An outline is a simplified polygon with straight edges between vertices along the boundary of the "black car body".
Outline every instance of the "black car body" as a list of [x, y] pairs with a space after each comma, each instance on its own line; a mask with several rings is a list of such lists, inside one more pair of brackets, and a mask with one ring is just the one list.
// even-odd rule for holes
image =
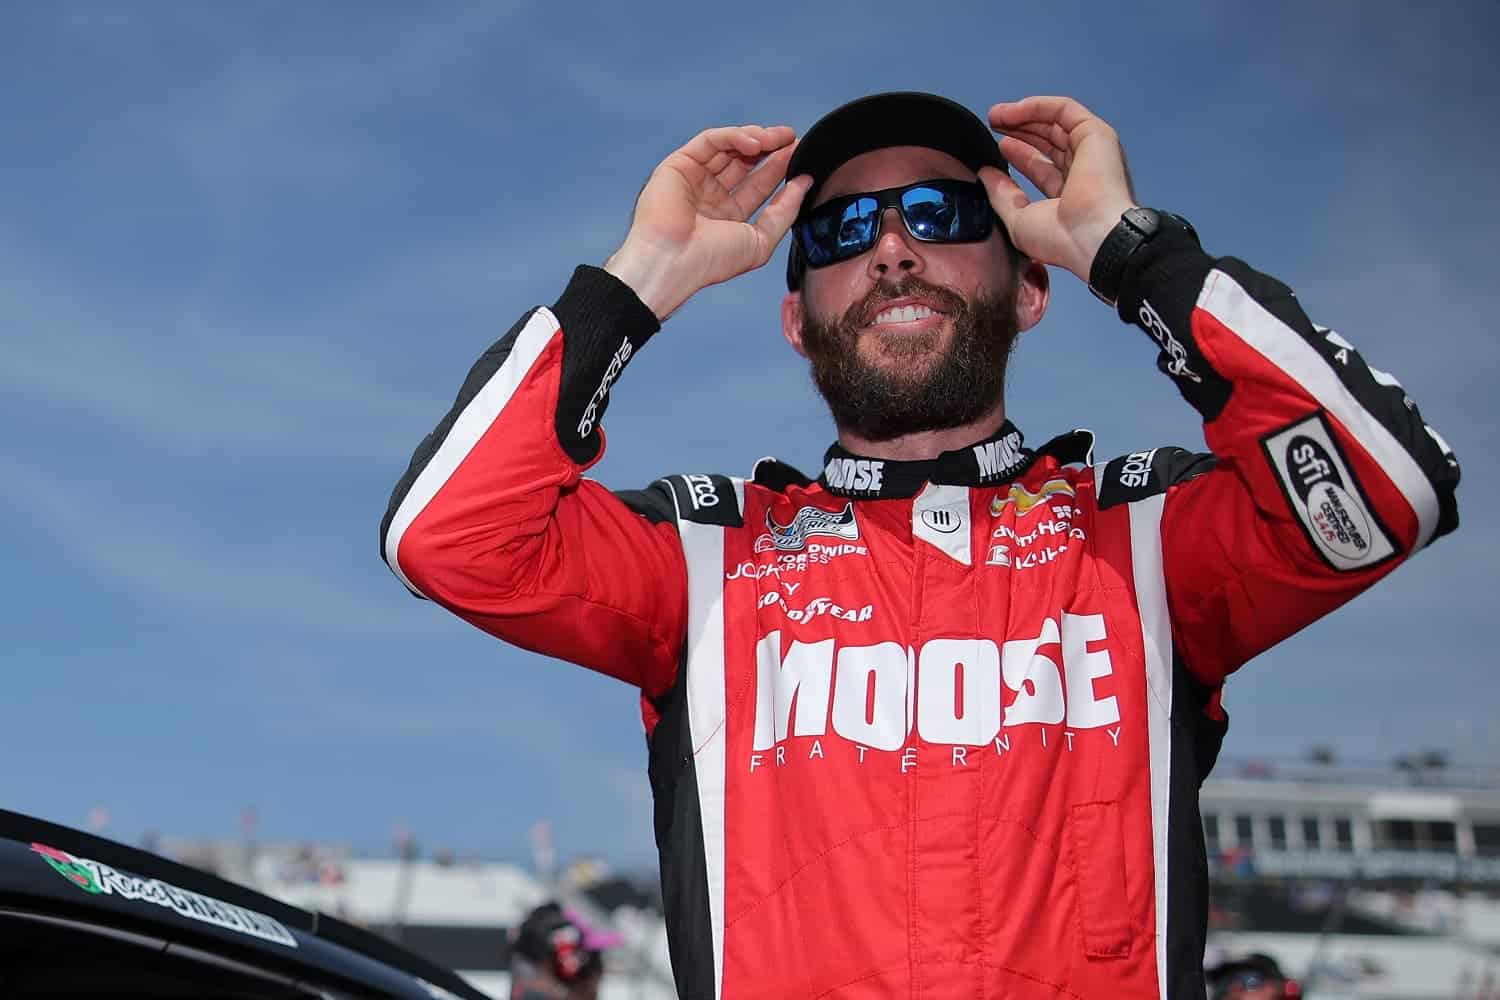
[[490, 1000], [455, 974], [372, 933], [319, 913], [305, 911], [193, 868], [100, 837], [0, 809], [0, 997], [115, 996], [249, 1000], [382, 997]]

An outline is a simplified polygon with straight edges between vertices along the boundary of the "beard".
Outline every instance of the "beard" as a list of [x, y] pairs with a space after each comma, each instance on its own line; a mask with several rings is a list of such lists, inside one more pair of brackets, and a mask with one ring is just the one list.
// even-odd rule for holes
[[[870, 441], [887, 441], [906, 434], [964, 426], [986, 416], [1002, 398], [1007, 364], [1019, 333], [1015, 310], [1017, 282], [1014, 277], [1000, 293], [976, 296], [972, 302], [952, 291], [909, 276], [899, 282], [881, 281], [863, 300], [849, 307], [837, 322], [806, 313], [802, 341], [817, 389], [829, 406], [836, 425]], [[948, 350], [937, 356], [943, 333], [941, 329], [909, 334], [863, 332], [888, 301], [905, 296], [921, 298], [948, 316], [954, 330]], [[877, 365], [859, 356], [860, 337], [873, 337], [885, 363]]]

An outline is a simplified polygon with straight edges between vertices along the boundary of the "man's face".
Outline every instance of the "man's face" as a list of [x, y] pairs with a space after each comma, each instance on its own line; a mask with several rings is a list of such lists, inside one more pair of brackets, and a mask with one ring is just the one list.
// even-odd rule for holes
[[1221, 1000], [1277, 1000], [1283, 993], [1282, 982], [1257, 973], [1247, 973], [1234, 977], [1215, 994]]
[[[990, 413], [1002, 397], [1006, 363], [1018, 331], [1016, 300], [1018, 282], [1010, 252], [998, 227], [984, 242], [944, 244], [920, 242], [910, 235], [895, 208], [884, 213], [877, 244], [863, 255], [822, 268], [808, 270], [803, 283], [801, 349], [810, 360], [818, 389], [828, 402], [838, 425], [871, 440], [886, 440], [906, 433], [960, 426]], [[847, 194], [896, 187], [921, 180], [945, 178], [973, 181], [975, 175], [950, 155], [920, 147], [894, 147], [857, 156], [833, 173], [818, 194], [818, 203]]]

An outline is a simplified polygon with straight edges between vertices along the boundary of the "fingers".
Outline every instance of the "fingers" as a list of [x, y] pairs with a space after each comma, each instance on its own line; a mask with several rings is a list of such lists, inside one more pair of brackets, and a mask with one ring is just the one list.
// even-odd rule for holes
[[998, 130], [1004, 135], [1021, 139], [1040, 150], [1052, 160], [1061, 164], [1072, 151], [1072, 138], [1054, 123], [1046, 125], [1031, 123], [1008, 129]]
[[[791, 143], [796, 135], [789, 126], [766, 127], [755, 125], [710, 128], [695, 136], [678, 151], [687, 156], [711, 172], [718, 172], [712, 164], [720, 154], [756, 157], [779, 149]], [[724, 160], [717, 168], [722, 169]]]
[[1011, 223], [1018, 213], [1030, 205], [1030, 199], [1022, 188], [1005, 172], [994, 167], [986, 166], [979, 170], [978, 176], [986, 191], [990, 204], [1005, 225], [1008, 231], [1015, 231]]
[[1006, 132], [1026, 123], [1056, 123], [1067, 133], [1091, 121], [1103, 122], [1084, 105], [1073, 98], [1057, 96], [1032, 96], [1019, 101], [998, 103], [989, 110], [989, 121], [992, 127]]
[[[741, 156], [733, 157], [719, 170], [714, 173], [715, 180], [727, 191], [733, 192], [750, 173], [768, 160], [766, 153], [753, 158]], [[771, 156], [785, 155], [784, 159], [789, 158], [791, 147], [783, 147]], [[769, 188], [764, 194], [769, 195]]]
[[999, 148], [1002, 156], [1047, 197], [1059, 197], [1066, 177], [1062, 169], [1044, 150], [1030, 142], [1008, 136], [999, 140]]
[[785, 172], [795, 146], [788, 146], [780, 149], [766, 158], [753, 172], [749, 172], [749, 166], [742, 161], [744, 172], [739, 174], [744, 183], [731, 184], [724, 178], [734, 172], [733, 167], [720, 176], [719, 181], [731, 189], [731, 198], [747, 220], [772, 194], [785, 178]]
[[760, 263], [764, 263], [770, 256], [795, 219], [804, 197], [811, 186], [812, 178], [808, 175], [800, 175], [786, 183], [770, 201], [753, 224], [760, 237]]

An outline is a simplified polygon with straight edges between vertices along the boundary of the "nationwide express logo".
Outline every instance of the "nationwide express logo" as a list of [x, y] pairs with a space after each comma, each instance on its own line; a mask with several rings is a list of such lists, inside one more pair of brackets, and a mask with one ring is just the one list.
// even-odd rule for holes
[[38, 843], [32, 843], [30, 848], [58, 873], [80, 889], [94, 895], [115, 895], [127, 900], [148, 902], [174, 911], [183, 917], [293, 948], [298, 947], [296, 940], [281, 923], [260, 913], [177, 887], [157, 879], [146, 879], [116, 870], [107, 865]]

